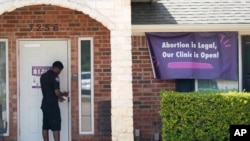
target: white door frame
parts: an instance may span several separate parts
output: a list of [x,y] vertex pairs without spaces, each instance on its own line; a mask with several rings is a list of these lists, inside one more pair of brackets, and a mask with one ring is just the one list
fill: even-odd
[[19,41],[38,41],[36,40],[45,41],[59,41],[64,40],[62,41],[67,41],[68,47],[68,59],[67,57],[68,62],[68,66],[65,67],[68,67],[68,87],[69,93],[68,114],[69,112],[68,119],[68,137],[69,141],[70,141],[72,137],[71,136],[71,113],[70,115],[71,111],[71,82],[70,84],[71,76],[71,43],[69,39],[65,38],[50,38],[46,39],[42,38],[26,38],[24,39],[17,39],[16,42],[16,54],[17,70],[16,74],[17,84],[17,131],[17,140],[20,140],[20,134],[21,130],[20,125],[20,83],[19,85],[20,79],[20,65],[19,67],[20,61],[20,50]]

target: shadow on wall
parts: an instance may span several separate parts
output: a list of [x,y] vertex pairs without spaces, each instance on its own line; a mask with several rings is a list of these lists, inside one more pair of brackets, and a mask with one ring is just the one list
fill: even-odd
[[132,21],[132,25],[158,24],[177,24],[176,20],[175,19],[167,9],[164,4],[160,3],[152,3],[148,2],[150,3],[131,3]]

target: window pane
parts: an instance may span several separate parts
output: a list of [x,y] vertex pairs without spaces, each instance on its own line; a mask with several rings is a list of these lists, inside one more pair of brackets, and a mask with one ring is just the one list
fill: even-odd
[[92,131],[91,122],[92,124],[92,120],[91,109],[92,109],[91,104],[92,99],[91,98],[91,81],[92,83],[91,76],[91,44],[90,40],[83,40],[80,42],[81,44],[80,48],[81,52],[81,57],[80,55],[81,61],[81,131],[83,132],[87,132]]
[[198,80],[198,91],[238,91],[238,81],[222,80]]
[[7,89],[6,91],[7,83],[6,74],[7,70],[6,65],[6,43],[2,41],[0,41],[0,120],[7,120],[7,114],[6,109],[7,111],[6,102],[6,97]]

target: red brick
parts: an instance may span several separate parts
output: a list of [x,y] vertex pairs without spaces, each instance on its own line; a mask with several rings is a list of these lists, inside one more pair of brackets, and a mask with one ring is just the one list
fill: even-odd
[[[132,83],[133,85],[133,98],[135,103],[135,100],[137,104],[136,105],[135,104],[133,109],[134,113],[134,129],[140,129],[141,131],[141,137],[144,138],[149,138],[153,137],[153,130],[154,128],[152,122],[155,121],[160,122],[160,118],[158,114],[159,108],[159,93],[161,89],[172,90],[175,88],[175,84],[173,81],[159,80],[154,79],[149,53],[147,45],[145,36],[132,36],[132,56],[134,60],[132,65],[133,79]],[[158,125],[156,130],[160,131],[160,127]]]

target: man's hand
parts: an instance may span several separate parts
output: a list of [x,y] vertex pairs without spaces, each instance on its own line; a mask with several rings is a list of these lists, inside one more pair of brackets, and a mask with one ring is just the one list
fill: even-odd
[[61,102],[63,102],[67,99],[65,99],[61,96],[62,97],[58,97],[58,101]]
[[70,92],[62,92],[62,95],[67,97],[69,93]]

